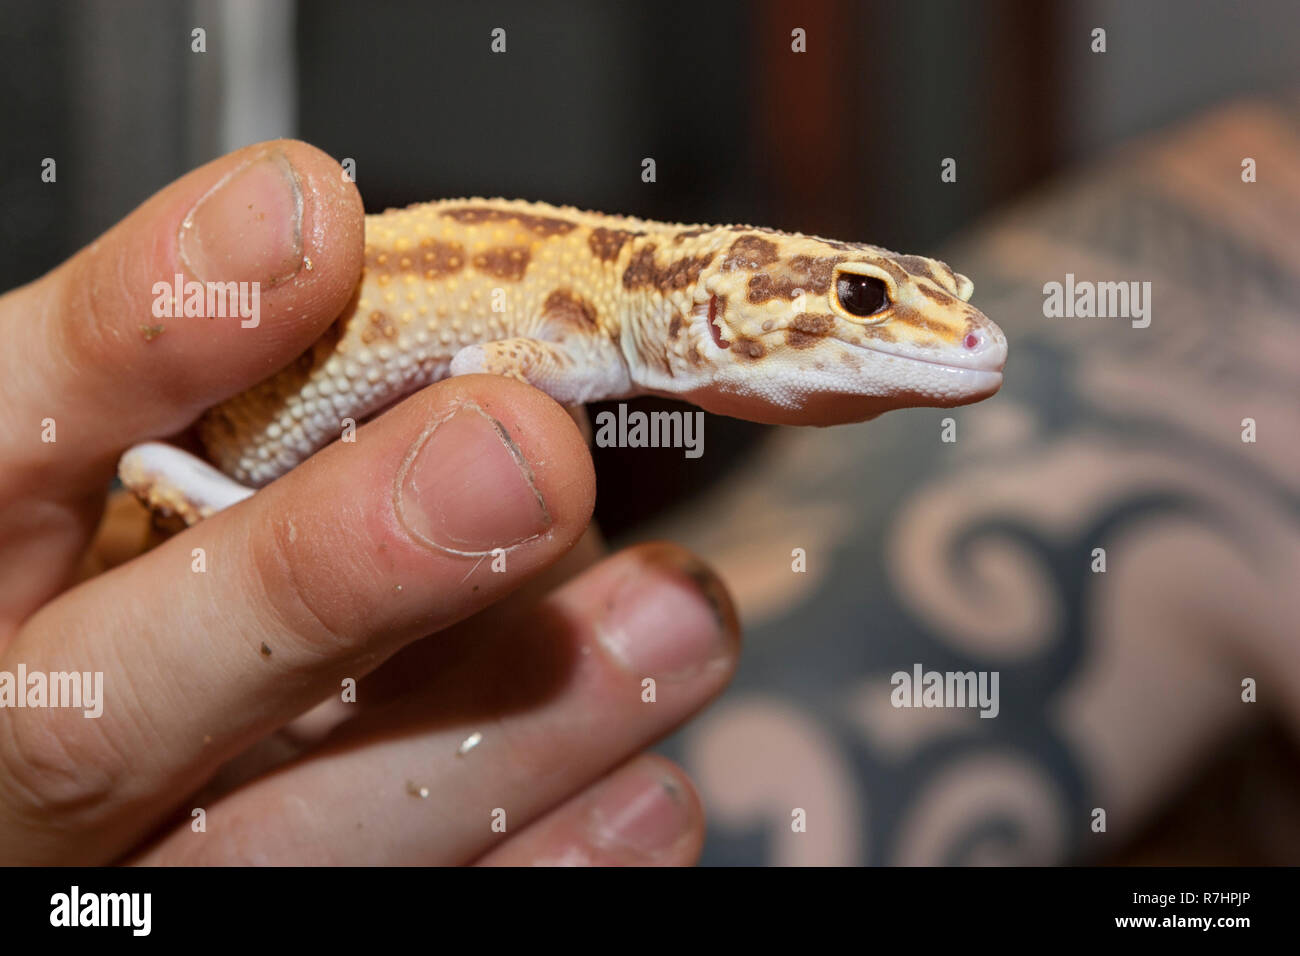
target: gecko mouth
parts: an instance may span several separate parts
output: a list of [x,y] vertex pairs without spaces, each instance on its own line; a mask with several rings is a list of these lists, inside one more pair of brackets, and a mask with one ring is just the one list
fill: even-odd
[[885,359],[893,359],[903,363],[913,363],[931,368],[934,374],[941,375],[947,384],[954,386],[959,393],[973,401],[989,397],[1002,387],[1006,351],[1005,346],[991,348],[988,353],[970,364],[960,364],[882,350],[860,345],[846,343],[848,347],[867,352]]
[[1007,355],[1006,343],[1000,334],[996,335],[984,330],[968,333],[962,341],[963,351],[959,353],[950,352],[941,358],[932,358],[910,352],[894,351],[864,344],[843,342],[849,347],[872,353],[876,355],[951,369],[955,371],[987,373],[1000,376],[1004,369]]
[[995,365],[990,363],[986,364],[960,364],[948,361],[933,360],[910,355],[895,353],[863,346],[853,346],[872,353],[906,362],[913,362],[947,369],[957,372],[970,372],[1001,376],[1004,366],[1004,362],[999,362]]

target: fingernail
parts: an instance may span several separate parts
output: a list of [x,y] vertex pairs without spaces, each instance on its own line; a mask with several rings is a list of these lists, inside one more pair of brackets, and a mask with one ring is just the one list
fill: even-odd
[[651,858],[659,857],[672,848],[692,825],[689,805],[686,795],[677,781],[656,771],[653,766],[636,765],[620,772],[603,785],[588,813],[588,833],[594,844],[601,847],[629,850],[638,855]]
[[260,156],[230,173],[197,202],[182,222],[179,239],[180,258],[193,275],[201,281],[276,283],[297,274],[303,259],[301,230],[302,208],[301,188],[289,162],[277,151]]
[[468,403],[419,437],[399,473],[396,503],[400,521],[417,539],[446,551],[477,554],[511,546],[542,533],[552,524],[549,510],[536,487],[531,468],[503,425],[475,406]]
[[706,565],[677,548],[652,546],[641,549],[640,560],[614,589],[612,597],[595,629],[598,639],[616,661],[633,675],[670,681],[692,678],[705,668],[728,664],[733,657],[739,630],[734,608],[723,584]]

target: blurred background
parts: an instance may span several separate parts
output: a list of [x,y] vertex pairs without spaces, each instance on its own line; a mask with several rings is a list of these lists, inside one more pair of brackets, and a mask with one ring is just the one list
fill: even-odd
[[[1300,82],[1300,5],[1291,0],[1082,0],[1065,4],[1021,0],[584,2],[379,3],[228,0],[5,3],[0,18],[0,289],[30,281],[94,238],[166,182],[219,154],[257,140],[291,135],[353,160],[368,212],[439,197],[504,195],[672,221],[754,223],[929,254],[1021,196],[1036,197],[1131,139],[1245,95],[1274,97]],[[1038,720],[1070,668],[1059,659],[1018,672],[1023,684],[1041,683],[1035,707],[1008,706],[987,737],[1015,757],[992,791],[943,790],[944,774],[961,774],[960,735],[931,734],[909,751],[859,731],[863,710],[845,717],[846,680],[911,666],[917,621],[889,593],[883,519],[794,514],[791,524],[843,521],[862,534],[816,557],[842,573],[774,604],[742,605],[750,648],[715,722],[672,738],[664,748],[696,774],[713,820],[704,863],[1068,862],[1300,862],[1295,824],[1244,836],[1230,821],[1260,814],[1300,820],[1297,750],[1290,734],[1266,719],[1190,764],[1112,841],[1088,845],[1082,820],[1097,800],[1087,759]],[[744,545],[763,501],[758,491],[713,513],[730,536],[723,547],[689,510],[690,503],[723,501],[739,477],[772,466],[772,429],[711,417],[703,459],[598,448],[598,521],[614,546],[663,532],[686,536],[706,555]],[[807,780],[833,824],[795,851],[781,834],[798,794],[765,800],[768,777]],[[946,792],[961,806],[990,807],[935,839],[909,838],[916,806],[942,804]],[[861,500],[891,488],[890,462],[862,454],[852,468],[839,463]],[[1005,810],[998,786],[1018,790],[1025,765],[1046,779],[1044,803]],[[863,431],[862,447],[895,440],[940,418],[929,410]],[[806,756],[765,771],[738,757],[755,737]],[[942,158],[959,157],[958,182],[938,185]],[[58,158],[58,187],[40,181],[42,158]],[[825,590],[853,591],[846,605],[826,611]],[[1066,657],[1086,658],[1089,634],[1081,629]],[[791,29],[806,30],[807,54],[791,55]],[[490,53],[490,31],[505,28],[507,52]],[[1106,53],[1091,52],[1093,28],[1107,30]],[[642,158],[656,159],[656,182],[641,182]],[[946,652],[939,640],[922,660],[941,666]],[[776,559],[787,571],[792,540],[781,539]],[[205,53],[192,50],[194,28],[205,30]],[[1053,835],[1038,841],[1017,832],[1039,827]],[[727,735],[746,719],[754,734]]]
[[[506,193],[655,218],[753,222],[910,248],[930,245],[1065,166],[1080,164],[1121,140],[1242,92],[1279,89],[1300,76],[1300,7],[1287,0],[1094,0],[1048,4],[1022,0],[886,2],[600,2],[366,3],[270,0],[113,0],[37,4],[5,1],[0,29],[4,91],[2,278],[7,286],[30,279],[94,237],[164,182],[224,151],[274,136],[295,135],[356,163],[369,211],[445,195]],[[914,189],[948,154],[964,159],[955,190]],[[59,190],[44,189],[25,174],[33,156],[61,155]],[[1111,43],[1104,57],[1090,53],[1087,33],[1097,24],[1108,28]],[[792,27],[808,30],[809,55],[788,57]],[[488,55],[489,31],[508,28],[507,55]],[[640,160],[655,157],[660,175],[653,186],[640,182]],[[198,25],[207,31],[207,53],[192,53],[189,33]]]

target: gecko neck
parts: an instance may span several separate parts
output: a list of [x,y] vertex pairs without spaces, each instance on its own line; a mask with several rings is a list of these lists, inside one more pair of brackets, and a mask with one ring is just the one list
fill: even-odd
[[620,295],[619,344],[633,382],[644,392],[676,397],[696,392],[707,382],[712,353],[719,349],[708,333],[708,315],[712,297],[702,275],[724,250],[730,236],[724,228],[693,228],[655,225],[631,241],[621,257],[614,278]]

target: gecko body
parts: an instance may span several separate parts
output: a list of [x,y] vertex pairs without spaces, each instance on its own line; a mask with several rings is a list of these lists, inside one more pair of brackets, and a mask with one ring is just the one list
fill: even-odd
[[341,435],[346,421],[361,422],[413,391],[447,376],[482,372],[511,376],[530,383],[566,405],[647,394],[680,398],[721,414],[768,423],[824,425],[862,421],[896,407],[961,405],[987,398],[999,388],[1006,355],[1006,337],[968,301],[974,286],[942,262],[871,246],[753,227],[668,224],[520,201],[468,199],[427,203],[366,217],[363,275],[346,310],[308,351],[273,376],[204,413],[197,430],[211,465],[167,445],[149,442],[125,453],[118,474],[153,510],[194,523],[280,476]]

